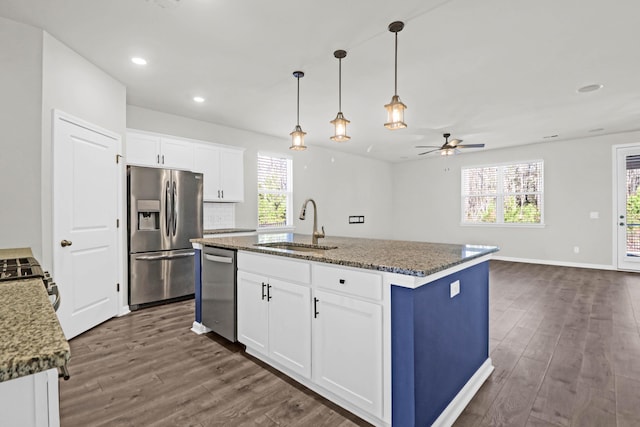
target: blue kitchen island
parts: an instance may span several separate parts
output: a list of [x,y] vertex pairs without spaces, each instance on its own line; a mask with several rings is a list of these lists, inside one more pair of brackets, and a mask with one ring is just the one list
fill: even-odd
[[[311,236],[292,234],[270,234],[266,235],[192,240],[196,249],[211,246],[238,251],[238,341],[246,345],[248,353],[268,363],[313,390],[375,425],[400,427],[409,426],[451,425],[493,370],[488,348],[489,260],[498,247],[338,237],[322,239],[319,246],[310,245]],[[195,331],[201,319],[197,300]]]

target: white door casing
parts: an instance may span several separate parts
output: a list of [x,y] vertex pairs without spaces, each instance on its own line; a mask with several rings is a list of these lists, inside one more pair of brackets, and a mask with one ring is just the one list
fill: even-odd
[[[116,315],[118,311],[117,285],[119,276],[117,219],[119,211],[118,190],[119,183],[117,157],[121,143],[119,136],[69,116],[55,112],[53,127],[53,213],[53,276],[58,284],[61,296],[61,303],[57,314],[66,337],[70,339]],[[63,240],[72,243],[66,246],[62,245]]]

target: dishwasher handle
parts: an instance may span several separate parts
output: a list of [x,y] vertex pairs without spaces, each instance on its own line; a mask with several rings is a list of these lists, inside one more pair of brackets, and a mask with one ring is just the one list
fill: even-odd
[[233,263],[233,258],[231,257],[226,257],[213,255],[209,254],[205,254],[204,256],[206,260],[214,262],[225,263],[229,264]]

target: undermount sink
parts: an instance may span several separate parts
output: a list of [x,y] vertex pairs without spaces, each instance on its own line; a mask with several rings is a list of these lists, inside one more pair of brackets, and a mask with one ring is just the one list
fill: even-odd
[[254,244],[254,246],[259,247],[274,249],[280,249],[303,252],[318,252],[327,250],[336,249],[336,246],[327,246],[307,244],[300,243],[286,242],[274,242],[270,243],[264,243]]

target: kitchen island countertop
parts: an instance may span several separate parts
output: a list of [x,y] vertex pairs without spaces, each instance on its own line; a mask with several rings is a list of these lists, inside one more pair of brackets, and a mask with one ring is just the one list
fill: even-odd
[[319,245],[337,248],[322,251],[302,252],[293,250],[260,246],[265,243],[288,242],[311,244],[311,236],[287,233],[237,237],[203,238],[190,240],[197,244],[276,255],[359,268],[381,271],[418,277],[424,277],[494,252],[498,251],[498,247],[490,246],[450,244],[408,241],[339,237],[328,237],[319,240]]
[[[70,358],[70,348],[62,330],[41,278],[0,282],[0,382],[64,366]],[[0,250],[0,257],[4,258],[32,256],[31,250],[27,249],[10,249]]]

